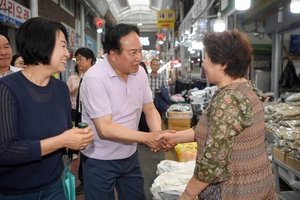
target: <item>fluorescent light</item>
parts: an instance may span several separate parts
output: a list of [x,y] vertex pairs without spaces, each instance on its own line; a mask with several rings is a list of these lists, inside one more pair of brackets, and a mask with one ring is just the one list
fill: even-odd
[[235,0],[235,7],[236,9],[241,11],[249,9],[250,7],[251,0]]
[[300,13],[300,0],[291,0],[290,9],[291,12],[294,13]]
[[140,22],[136,24],[138,25],[136,26],[140,26],[144,25]]

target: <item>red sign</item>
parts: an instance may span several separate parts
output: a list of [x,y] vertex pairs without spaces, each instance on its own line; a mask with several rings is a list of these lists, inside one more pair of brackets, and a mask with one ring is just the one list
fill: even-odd
[[180,62],[180,60],[173,60],[172,59],[171,64],[179,64]]

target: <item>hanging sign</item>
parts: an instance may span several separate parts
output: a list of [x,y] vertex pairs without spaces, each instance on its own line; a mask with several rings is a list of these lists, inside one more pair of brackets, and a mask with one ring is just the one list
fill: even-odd
[[157,24],[158,28],[174,28],[175,18],[175,11],[173,10],[159,10],[161,11],[157,11]]
[[61,22],[66,28],[67,29],[68,37],[69,44],[68,45],[72,47],[76,46],[80,46],[81,41],[80,40],[80,36],[76,30],[62,22]]
[[0,0],[0,21],[18,26],[20,26],[20,25],[31,17],[31,10],[19,4],[12,0]]

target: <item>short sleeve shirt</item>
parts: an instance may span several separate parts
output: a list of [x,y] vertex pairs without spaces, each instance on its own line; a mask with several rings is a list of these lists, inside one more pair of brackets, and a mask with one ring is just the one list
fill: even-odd
[[125,143],[109,140],[101,139],[98,135],[92,120],[101,117],[111,114],[112,116],[112,121],[125,127],[132,130],[137,130],[139,121],[141,114],[143,105],[153,101],[151,92],[149,87],[146,72],[141,66],[136,74],[128,74],[127,83],[117,75],[109,63],[105,56],[104,59],[90,68],[84,75],[80,91],[82,102],[82,121],[91,125],[95,134],[94,141],[89,145],[82,152],[85,156],[97,159],[106,160],[127,158],[133,154],[136,150],[136,143]]
[[250,126],[253,122],[253,114],[249,100],[239,92],[234,90],[226,90],[226,86],[218,90],[215,94],[210,105],[207,109],[206,114],[209,120],[207,130],[208,131],[204,149],[203,148],[202,156],[196,161],[196,165],[194,173],[195,177],[201,181],[212,183],[224,181],[228,180],[230,177],[230,171],[227,169],[230,162],[230,157],[234,143],[234,138],[242,132],[246,128]]

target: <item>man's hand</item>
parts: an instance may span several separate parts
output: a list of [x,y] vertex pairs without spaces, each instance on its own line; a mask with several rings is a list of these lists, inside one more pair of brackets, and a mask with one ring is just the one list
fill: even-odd
[[175,140],[175,136],[176,130],[166,130],[162,132],[161,133],[156,139],[156,140],[160,142],[163,148],[166,152],[174,148],[174,146],[178,143]]
[[163,150],[168,151],[173,148],[176,144],[170,140],[171,141],[166,140],[163,136],[163,134],[173,134],[177,131],[171,130],[168,130],[164,131],[159,131],[151,132],[149,135],[145,144],[150,147],[153,152],[157,152]]

